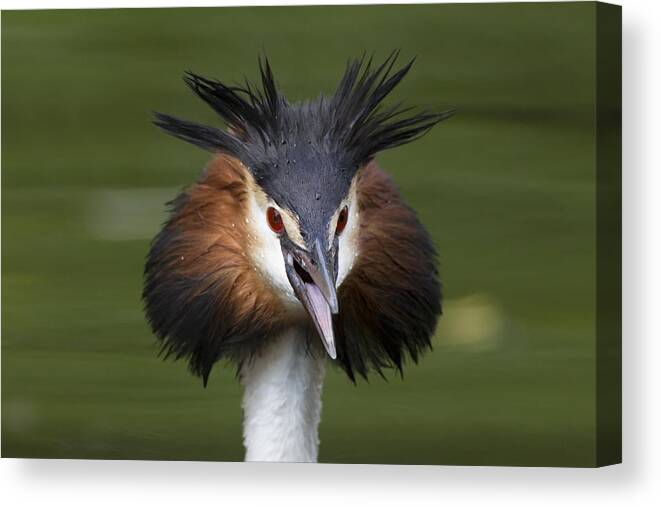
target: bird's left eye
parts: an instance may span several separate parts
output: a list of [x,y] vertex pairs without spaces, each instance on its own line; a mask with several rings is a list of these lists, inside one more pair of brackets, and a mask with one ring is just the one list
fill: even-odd
[[267,210],[267,221],[270,227],[276,234],[280,234],[284,229],[284,224],[281,216],[279,212],[273,207],[269,207]]
[[346,206],[340,211],[340,212],[338,216],[336,227],[336,234],[338,235],[342,233],[346,226],[348,221],[348,210]]

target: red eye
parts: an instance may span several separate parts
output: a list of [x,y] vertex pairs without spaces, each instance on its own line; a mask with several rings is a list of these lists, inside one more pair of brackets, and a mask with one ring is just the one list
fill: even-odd
[[347,224],[348,218],[348,210],[346,206],[340,211],[340,212],[338,216],[336,228],[336,234],[341,234],[345,228]]
[[279,212],[273,207],[269,207],[267,210],[267,219],[269,226],[275,233],[280,234],[284,229],[284,224],[281,216]]

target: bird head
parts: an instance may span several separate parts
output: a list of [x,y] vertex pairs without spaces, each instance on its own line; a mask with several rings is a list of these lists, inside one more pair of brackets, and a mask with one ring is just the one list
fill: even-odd
[[[156,112],[155,123],[167,133],[218,154],[240,173],[240,189],[232,194],[242,204],[235,209],[241,216],[225,217],[224,221],[241,222],[242,234],[250,240],[243,243],[252,267],[275,293],[285,309],[294,313],[298,310],[311,320],[329,356],[336,359],[338,325],[346,361],[350,354],[346,336],[348,328],[361,326],[337,324],[344,310],[347,316],[354,310],[344,308],[340,292],[360,253],[367,225],[364,221],[365,204],[360,202],[360,175],[379,152],[414,140],[451,115],[451,111],[436,113],[423,111],[415,114],[398,106],[383,108],[381,104],[385,98],[410,70],[413,60],[394,70],[397,55],[394,51],[382,64],[376,65],[364,58],[350,61],[334,94],[310,101],[290,103],[278,89],[267,58],[259,59],[261,87],[248,82],[241,86],[232,86],[188,72],[184,79],[193,92],[208,104],[226,124],[226,129],[211,127]],[[147,279],[145,297],[152,324],[160,336],[165,337],[178,334],[172,329],[179,321],[159,319],[160,302],[155,301],[165,278],[160,270],[166,263],[164,254],[173,244],[181,245],[187,233],[175,221],[192,199],[189,195],[185,203],[174,210],[174,217],[156,240],[146,269]],[[228,351],[231,343],[246,343],[245,325],[237,323],[220,338],[217,324],[213,336],[203,343],[188,332],[185,338],[176,338],[169,343],[179,355],[193,355],[211,347],[214,361]],[[417,220],[409,219],[410,210],[404,206],[399,208],[424,254],[435,255],[425,232],[420,232]],[[435,284],[429,291],[439,293],[434,262],[429,261],[425,274]],[[385,252],[392,259],[412,253]],[[438,314],[438,300],[426,305]],[[355,344],[352,349],[363,355],[369,353]],[[394,351],[391,346],[381,344],[381,349]],[[400,247],[416,249],[410,242]],[[187,318],[177,309],[181,322]],[[388,291],[377,288],[385,297]],[[170,239],[176,231],[177,241]]]
[[330,357],[336,359],[333,324],[333,316],[339,313],[337,290],[348,272],[357,248],[357,233],[358,215],[355,189],[352,185],[354,171],[351,165],[353,161],[342,156],[324,137],[322,132],[314,132],[315,116],[301,108],[289,106],[289,117],[293,124],[279,133],[279,137],[258,147],[261,153],[251,155],[247,198],[248,204],[244,209],[247,233],[252,239],[249,249],[249,256],[259,271],[276,290],[287,307],[294,311],[302,307],[311,320]]

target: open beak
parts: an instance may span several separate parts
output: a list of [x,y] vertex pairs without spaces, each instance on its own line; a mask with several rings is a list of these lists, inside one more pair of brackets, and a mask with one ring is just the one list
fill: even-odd
[[338,304],[333,273],[336,272],[331,264],[327,255],[324,251],[321,241],[317,239],[311,252],[305,251],[290,243],[282,246],[287,275],[297,297],[301,302],[309,314],[329,356],[333,359],[337,357],[335,345],[332,318],[332,314],[338,314]]

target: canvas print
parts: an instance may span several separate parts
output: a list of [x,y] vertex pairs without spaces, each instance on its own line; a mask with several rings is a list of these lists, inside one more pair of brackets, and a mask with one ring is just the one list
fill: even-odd
[[18,11],[2,12],[2,457],[598,467],[620,462],[621,225],[620,142],[621,20],[619,7],[593,2],[557,3]]

